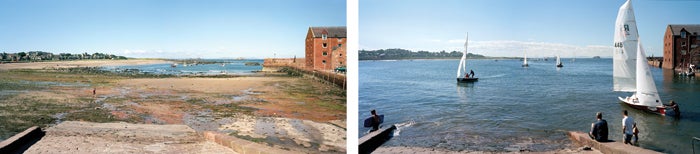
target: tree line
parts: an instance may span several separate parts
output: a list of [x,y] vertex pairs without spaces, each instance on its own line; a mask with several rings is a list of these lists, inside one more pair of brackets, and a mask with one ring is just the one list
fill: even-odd
[[117,56],[113,54],[98,53],[88,54],[87,52],[78,54],[64,53],[54,54],[49,52],[37,51],[28,51],[30,52],[6,53],[7,52],[0,53],[0,61],[5,62],[27,62],[48,61],[71,60],[101,59],[122,60],[127,58],[123,56]]
[[[380,60],[403,59],[451,59],[455,58],[457,59],[462,57],[463,53],[459,51],[453,51],[449,52],[443,51],[438,52],[420,51],[414,52],[409,50],[403,49],[382,49],[378,50],[360,50],[358,54],[359,60]],[[482,58],[486,58],[485,56],[477,54],[467,53],[467,58],[477,59]]]

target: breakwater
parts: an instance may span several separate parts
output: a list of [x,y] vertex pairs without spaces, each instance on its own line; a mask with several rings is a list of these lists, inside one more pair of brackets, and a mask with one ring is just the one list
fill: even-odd
[[286,72],[291,75],[296,76],[300,76],[313,78],[320,81],[325,82],[331,83],[341,88],[346,89],[347,87],[347,82],[345,74],[335,72],[328,70],[325,71],[321,70],[314,70],[305,68],[303,64],[304,60],[303,58],[269,58],[264,60],[263,67],[263,71],[272,72],[280,71],[281,72]]

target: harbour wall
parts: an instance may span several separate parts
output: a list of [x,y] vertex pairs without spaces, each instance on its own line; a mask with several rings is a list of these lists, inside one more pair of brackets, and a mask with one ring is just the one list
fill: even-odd
[[263,68],[262,72],[273,72],[284,71],[292,75],[299,75],[317,80],[323,82],[331,83],[341,88],[346,89],[347,85],[346,75],[344,74],[331,71],[314,70],[305,68],[303,64],[304,60],[303,58],[270,58],[264,59]]

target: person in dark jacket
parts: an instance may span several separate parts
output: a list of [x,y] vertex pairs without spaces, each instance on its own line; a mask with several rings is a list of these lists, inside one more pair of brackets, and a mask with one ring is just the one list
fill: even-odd
[[608,140],[608,130],[607,121],[603,119],[602,118],[602,113],[597,111],[596,116],[597,121],[591,124],[591,131],[589,132],[589,136],[599,142],[609,141]]
[[369,131],[371,132],[375,131],[379,129],[380,120],[378,115],[377,115],[375,110],[371,110],[372,118],[373,118],[372,129]]

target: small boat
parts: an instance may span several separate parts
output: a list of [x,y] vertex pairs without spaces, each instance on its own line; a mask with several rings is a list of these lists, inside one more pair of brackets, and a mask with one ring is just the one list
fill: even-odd
[[563,67],[563,65],[561,61],[559,56],[557,56],[556,59],[556,67]]
[[171,64],[172,69],[173,68],[177,67],[177,63],[172,63],[174,64]]
[[478,78],[469,78],[463,77],[465,78],[457,78],[457,81],[460,83],[465,83],[474,82],[478,81]]
[[[468,72],[467,74],[466,67],[466,60],[468,41],[468,33],[466,39],[464,46],[465,48],[463,52],[463,56],[461,58],[459,66],[458,65],[457,77],[456,79],[458,83],[465,83],[474,82],[478,80],[478,78],[474,78],[472,74],[471,78]],[[461,75],[463,71],[465,75]]]
[[695,68],[694,70],[695,66],[691,64],[690,64],[687,70],[688,71],[682,72],[680,72],[679,75],[682,76],[694,77],[695,75]]
[[634,92],[634,94],[625,98],[617,97],[621,102],[633,108],[661,115],[667,115],[667,108],[671,109],[672,113],[676,113],[676,108],[671,108],[663,104],[658,92],[651,72],[648,65],[648,61],[645,55],[645,52],[639,39],[636,23],[630,0],[628,0],[620,7],[615,25],[615,31],[614,40],[615,48],[613,56],[613,75],[614,91],[621,91]]
[[647,64],[647,60],[644,57],[645,54],[640,42],[638,42],[637,52],[636,75],[636,92],[631,96],[625,97],[627,98],[618,97],[622,102],[633,108],[650,112],[662,115],[666,115],[666,106],[662,102],[659,95],[650,70]]
[[525,53],[523,60],[522,68],[523,67],[528,67],[529,66],[527,60],[527,54]]

